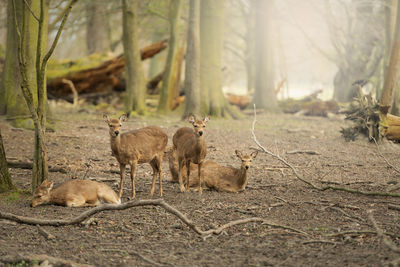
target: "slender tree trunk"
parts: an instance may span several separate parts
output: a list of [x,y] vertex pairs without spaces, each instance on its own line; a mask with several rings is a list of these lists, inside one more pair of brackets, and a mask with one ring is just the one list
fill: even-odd
[[178,61],[178,52],[180,44],[180,39],[179,37],[181,32],[180,19],[182,11],[183,4],[182,0],[172,0],[170,4],[169,16],[170,26],[170,37],[169,41],[168,50],[167,60],[164,73],[162,86],[158,108],[158,112],[164,113],[171,109],[173,105],[173,102],[176,97],[176,92],[179,90],[174,86],[179,86],[179,78],[178,73],[180,73],[179,69],[180,65]]
[[[387,111],[389,111],[391,105],[393,100],[393,90],[397,82],[399,75],[400,46],[400,5],[397,3],[397,11],[395,28],[393,40],[391,50],[388,69],[387,68],[384,84],[382,96],[380,100],[380,106]],[[380,110],[385,114],[386,114],[384,110]]]
[[185,72],[185,82],[184,86],[185,90],[185,110],[183,118],[187,118],[191,114],[197,115],[201,115],[200,112],[200,38],[200,0],[190,0],[189,13],[189,24],[188,29]]
[[0,192],[2,192],[10,190],[15,188],[11,180],[11,179],[10,175],[8,171],[8,167],[4,148],[3,143],[1,132],[1,129],[0,131]]
[[202,114],[208,114],[217,117],[241,117],[240,112],[232,106],[229,105],[222,92],[222,56],[224,25],[224,15],[225,1],[221,0],[217,1],[211,0],[201,0],[200,27],[200,49],[201,59],[200,63],[201,109]]
[[109,33],[110,33],[107,14],[107,6],[105,1],[101,0],[102,1],[86,1],[86,12],[87,16],[86,31],[86,42],[87,50],[88,54],[103,52],[110,50],[110,42]]
[[[151,58],[150,60],[150,64],[148,74],[148,79],[151,79],[155,77],[156,75],[160,74],[163,70],[163,64],[165,61],[164,59],[165,57],[163,52],[162,54],[158,54]],[[163,38],[163,34],[159,31],[155,30],[152,35],[152,43],[158,42],[159,41]]]
[[123,16],[123,40],[124,54],[126,62],[126,90],[127,94],[125,104],[125,110],[128,114],[133,111],[139,114],[143,114],[146,112],[145,99],[146,89],[143,69],[141,63],[141,56],[138,41],[138,23],[137,4],[137,0],[122,0]]
[[277,111],[278,108],[276,98],[274,91],[274,77],[275,79],[273,52],[271,37],[272,30],[271,19],[273,1],[256,0],[256,17],[255,36],[257,36],[255,46],[255,55],[257,55],[255,61],[256,70],[255,75],[255,93],[253,102],[256,104],[257,108],[260,108],[272,111]]

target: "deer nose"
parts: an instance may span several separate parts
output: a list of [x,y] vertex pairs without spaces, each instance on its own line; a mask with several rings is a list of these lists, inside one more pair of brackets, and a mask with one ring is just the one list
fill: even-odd
[[245,167],[246,170],[250,168],[249,167],[247,164]]
[[203,135],[203,131],[200,131],[198,132],[200,137],[201,136]]
[[114,131],[115,135],[118,136],[119,132],[120,131]]

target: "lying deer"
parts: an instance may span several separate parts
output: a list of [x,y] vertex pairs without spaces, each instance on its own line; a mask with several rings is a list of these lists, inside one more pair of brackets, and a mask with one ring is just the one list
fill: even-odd
[[199,192],[202,193],[201,180],[201,170],[203,162],[207,152],[205,143],[204,138],[204,130],[206,123],[210,120],[210,116],[206,116],[203,120],[197,120],[192,114],[187,120],[193,125],[193,129],[186,127],[181,128],[177,130],[173,137],[173,148],[176,152],[177,157],[178,161],[178,178],[181,192],[185,191],[185,188],[182,177],[182,170],[185,165],[187,173],[186,180],[186,191],[189,191],[190,164],[194,163],[198,165],[198,177],[200,181]]
[[53,181],[44,180],[34,193],[32,203],[32,207],[47,203],[52,203],[64,206],[71,207],[95,206],[103,202],[118,204],[121,203],[120,199],[114,191],[106,184],[88,180],[72,180],[64,183],[53,190]]
[[[217,163],[213,161],[206,161],[203,163],[201,176],[202,176],[205,186],[211,189],[214,189],[218,191],[235,192],[244,191],[247,184],[248,176],[248,170],[251,164],[252,160],[256,157],[258,152],[256,151],[249,154],[243,154],[237,150],[235,152],[238,158],[240,158],[242,162],[240,169],[229,167],[222,166]],[[178,173],[176,155],[169,153],[169,165],[172,177],[172,181],[176,181],[176,177]],[[196,176],[196,172],[192,172],[192,176],[189,183],[189,187],[199,187],[199,180]],[[193,171],[195,165],[191,164],[191,170]]]
[[123,191],[126,165],[129,164],[131,168],[132,194],[132,198],[135,198],[135,176],[137,164],[148,163],[150,164],[153,170],[153,175],[152,186],[150,191],[150,195],[154,194],[155,185],[157,174],[159,178],[159,195],[162,196],[162,188],[161,165],[165,148],[168,141],[168,137],[160,127],[156,126],[150,126],[120,134],[122,123],[127,119],[125,114],[119,117],[119,119],[110,119],[105,113],[103,116],[109,127],[110,140],[112,153],[116,158],[120,165],[120,173],[121,179],[118,197],[121,198]]

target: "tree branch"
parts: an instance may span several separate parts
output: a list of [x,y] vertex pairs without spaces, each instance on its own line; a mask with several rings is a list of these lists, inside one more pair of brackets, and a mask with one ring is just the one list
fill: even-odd
[[40,20],[34,13],[30,6],[27,2],[28,1],[24,0],[24,2],[30,12],[35,19],[39,22]]
[[289,163],[281,157],[271,152],[262,146],[257,139],[254,131],[255,127],[256,119],[256,107],[254,103],[254,119],[252,125],[252,133],[253,139],[254,141],[261,150],[262,152],[266,153],[274,158],[278,159],[280,161],[285,165],[290,168],[297,179],[310,186],[310,187],[319,191],[324,191],[329,189],[339,191],[344,191],[349,193],[353,193],[371,196],[381,196],[400,197],[400,194],[395,193],[383,192],[366,192],[353,189],[349,188],[332,186],[329,185],[324,187],[320,187],[305,179],[298,174],[296,169]]
[[88,210],[82,213],[76,217],[69,220],[52,220],[40,219],[29,217],[20,216],[6,212],[0,211],[0,218],[23,224],[36,225],[61,226],[78,224],[97,213],[110,210],[123,210],[134,207],[145,206],[160,206],[168,212],[174,215],[196,233],[202,236],[214,234],[219,235],[223,230],[236,225],[252,222],[260,222],[263,224],[273,227],[285,229],[308,236],[308,233],[291,227],[277,224],[270,222],[262,218],[254,217],[232,221],[217,228],[204,231],[202,230],[189,219],[181,212],[168,204],[162,199],[158,199],[154,200],[142,200],[126,202],[126,203],[118,205],[112,204],[103,204]]
[[400,253],[400,248],[396,246],[396,245],[393,241],[386,237],[382,230],[379,227],[373,216],[372,211],[373,210],[370,210],[368,216],[368,218],[372,223],[377,233],[378,237],[380,237],[385,245],[391,250],[395,252]]

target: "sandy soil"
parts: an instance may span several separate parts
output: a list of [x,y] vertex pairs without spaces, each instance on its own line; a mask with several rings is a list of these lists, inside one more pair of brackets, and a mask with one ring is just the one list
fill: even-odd
[[[107,211],[94,215],[95,223],[89,226],[75,225],[58,227],[42,226],[45,231],[54,235],[55,239],[46,239],[35,226],[21,224],[0,220],[0,265],[21,259],[21,255],[43,254],[77,263],[98,266],[281,266],[380,266],[388,264],[400,256],[382,243],[368,217],[368,211],[372,210],[379,227],[395,236],[390,239],[398,244],[400,235],[400,212],[387,208],[391,204],[400,205],[400,198],[370,196],[330,190],[318,191],[299,181],[285,165],[265,153],[259,153],[249,171],[248,189],[240,193],[223,193],[205,190],[201,196],[197,192],[179,193],[178,185],[170,182],[168,162],[163,162],[163,185],[165,201],[182,212],[203,230],[214,228],[233,220],[255,217],[265,218],[268,222],[301,230],[302,234],[256,222],[234,226],[227,229],[220,235],[201,237],[185,225],[177,218],[159,207],[140,207],[119,211]],[[294,166],[301,176],[318,185],[336,185],[364,191],[386,191],[399,181],[400,174],[388,165],[378,153],[377,147],[362,137],[353,142],[345,142],[338,131],[348,123],[339,118],[328,118],[262,114],[257,117],[256,134],[261,144],[274,153],[279,154]],[[66,173],[50,172],[50,177],[57,185],[69,179],[94,179],[107,183],[116,191],[119,183],[118,163],[111,155],[107,126],[100,113],[83,111],[79,112],[57,112],[53,115],[58,118],[56,131],[47,133],[47,141],[49,165],[67,170]],[[233,121],[211,119],[207,126],[205,137],[208,149],[207,159],[213,159],[221,164],[239,167],[240,163],[234,153],[235,149],[249,152],[257,147],[251,136],[252,114],[245,119]],[[90,208],[70,208],[48,205],[30,208],[31,195],[27,193],[0,194],[0,210],[20,215],[44,219],[71,219]],[[4,118],[0,118],[0,124],[7,156],[12,161],[31,161],[33,146],[33,131],[12,128]],[[125,130],[151,125],[160,125],[169,136],[169,146],[175,131],[180,127],[190,125],[174,117],[130,118],[124,126]],[[148,194],[151,186],[151,166],[145,163],[137,169],[136,188],[137,200],[150,199]],[[13,182],[23,190],[30,190],[31,169],[10,168]],[[380,145],[380,152],[394,167],[399,165],[399,145],[386,142]],[[126,179],[123,198],[124,203],[130,194],[130,179]],[[314,150],[315,154],[291,153]]]

